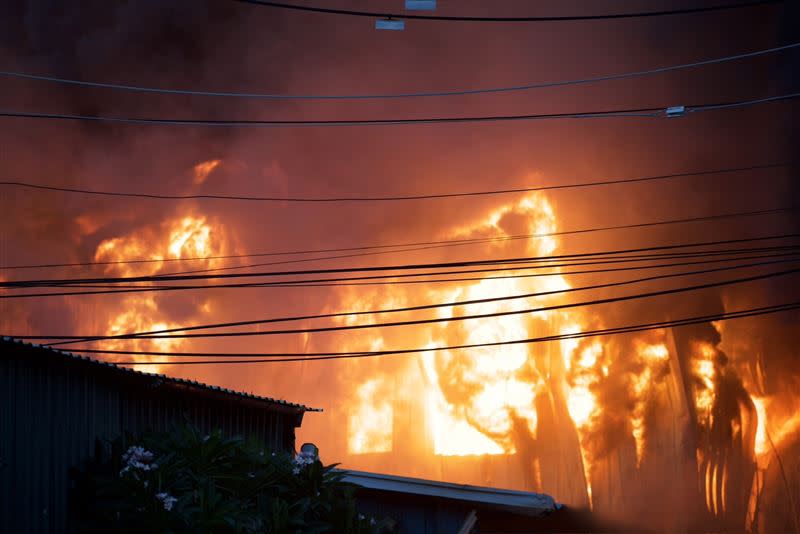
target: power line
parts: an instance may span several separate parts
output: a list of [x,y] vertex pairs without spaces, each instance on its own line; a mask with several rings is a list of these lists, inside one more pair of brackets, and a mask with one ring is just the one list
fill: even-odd
[[435,242],[423,246],[385,252],[377,252],[359,253],[280,261],[253,263],[245,265],[176,271],[161,274],[158,276],[183,275],[216,272],[250,268],[320,261],[327,260],[371,256],[393,253],[417,251],[502,241],[574,235],[614,230],[644,228],[657,226],[700,222],[767,215],[795,211],[795,207],[776,208],[743,212],[737,212],[697,217],[656,221],[652,222],[581,229],[556,232],[507,236],[462,240],[447,240]]
[[[218,360],[139,362],[135,361],[123,362],[110,362],[116,365],[174,365],[271,363],[330,360],[432,352],[451,350],[462,350],[524,344],[533,344],[546,342],[630,333],[676,327],[757,316],[800,309],[800,301],[783,304],[715,314],[685,318],[676,320],[655,322],[575,333],[523,339],[475,344],[363,352],[265,353],[175,353],[152,351],[126,351],[95,349],[70,349],[75,353],[166,356],[228,357],[232,359]],[[265,358],[259,359],[234,360],[234,357]]]
[[[434,241],[391,245],[377,245],[336,249],[250,254],[184,258],[167,258],[162,261],[204,260],[265,256],[346,250],[361,250],[416,245],[428,245],[457,246],[493,242],[578,234],[616,229],[627,229],[661,225],[677,224],[772,214],[796,210],[796,208],[779,208],[775,209],[738,212],[701,217],[670,220],[599,228],[535,234],[526,234],[488,238]],[[163,260],[129,260],[125,261],[93,262],[64,264],[46,264],[0,267],[0,269],[20,269],[71,266],[81,266],[149,263]],[[362,256],[361,254],[333,256],[283,262],[260,263],[241,266],[178,272],[169,274],[184,274],[198,272],[212,272],[229,269],[261,266]],[[769,240],[795,237],[795,233],[785,235],[701,243],[693,245],[670,245],[663,248],[667,249],[685,246],[700,246],[707,244],[741,243],[765,239]],[[7,298],[17,298],[98,294],[106,294],[110,292],[62,292],[16,295],[0,295],[0,299]],[[222,287],[257,287],[262,284],[237,284]],[[202,289],[210,286],[180,286],[173,289]],[[420,248],[393,252],[403,252],[436,248],[427,246]],[[125,291],[117,291],[124,292],[152,291],[156,288],[142,288],[141,290]],[[659,247],[649,247],[635,251],[658,250]],[[549,258],[566,258],[576,255],[560,255]],[[543,261],[549,257],[539,257],[535,261]],[[51,287],[57,287],[57,284],[47,284]],[[272,284],[280,287],[284,285]]]
[[[270,120],[228,119],[222,120],[208,119],[139,118],[129,117],[26,112],[18,111],[0,111],[0,117],[51,120],[80,121],[149,125],[229,127],[302,127],[382,126],[397,125],[456,123],[477,123],[540,120],[570,119],[619,118],[658,118],[669,117],[669,108],[650,108],[568,113],[450,117],[326,120]],[[739,108],[800,97],[800,92],[764,98],[726,103],[679,106],[678,115],[714,110]]]
[[[152,336],[156,338],[176,338],[201,337],[205,338],[240,337],[298,334],[347,331],[404,326],[415,326],[427,324],[437,324],[479,319],[485,319],[515,315],[522,315],[629,301],[722,287],[764,280],[794,274],[800,272],[800,268],[791,269],[746,277],[642,293],[573,303],[561,304],[532,308],[468,315],[376,323],[308,328],[260,331],[254,332],[219,332],[204,334],[190,334],[171,336]],[[26,339],[38,339],[34,335]],[[52,343],[57,346],[63,343]]]
[[[167,263],[171,262],[244,258],[354,251],[446,244],[468,244],[515,240],[537,237],[541,234],[520,234],[516,235],[468,239],[458,239],[400,243],[379,245],[271,252],[263,252],[246,254],[218,255],[175,258],[123,260],[0,266],[0,270],[89,266],[154,263]],[[610,180],[558,185],[475,192],[397,197],[347,197],[323,199],[312,199],[292,198],[284,199],[265,197],[241,197],[245,199],[308,202],[329,201],[327,202],[357,200],[361,201],[374,200],[402,200],[484,195],[530,192],[548,190],[622,184],[679,178],[693,176],[720,174],[785,167],[790,165],[783,163],[774,163],[749,166],[651,176],[626,179]],[[19,182],[0,182],[0,186],[5,185],[18,185],[28,187],[51,189],[75,193],[99,194],[116,196],[121,195],[130,196],[139,194],[131,193],[101,192],[79,189],[60,188]],[[149,198],[171,198],[176,199],[201,198],[197,195],[185,196],[155,195],[145,195]],[[229,198],[221,196],[203,196],[202,198]]]
[[[108,283],[176,281],[256,277],[307,275],[336,274],[342,273],[411,270],[438,269],[509,264],[516,264],[528,262],[537,262],[541,258],[534,256],[509,258],[462,261],[364,267],[348,267],[321,269],[288,271],[272,271],[249,273],[229,273],[202,275],[186,275],[118,277],[98,278],[86,278],[23,280],[0,281],[0,288],[22,288],[55,285]],[[779,239],[795,237],[799,234],[786,234],[781,236],[772,236],[764,238],[751,238],[739,240],[716,241],[706,242],[705,245],[752,241],[763,239]],[[619,250],[615,253],[649,251],[660,249],[660,247],[645,247]],[[575,255],[550,256],[551,259],[555,258],[576,257]],[[780,208],[779,211],[792,210],[795,208]],[[663,248],[680,247],[680,245],[670,245]],[[663,221],[659,224],[670,223],[675,221]],[[641,223],[651,225],[656,223]],[[682,245],[686,246],[700,246],[698,245]]]
[[71,340],[47,344],[51,346],[61,346],[74,343],[124,339],[164,339],[269,335],[278,332],[230,332],[217,334],[173,334],[177,332],[182,332],[258,325],[353,316],[411,312],[472,305],[536,298],[578,292],[612,288],[679,277],[706,274],[786,263],[797,263],[800,259],[795,258],[705,269],[685,272],[663,274],[639,278],[579,287],[486,298],[385,309],[341,312],[310,315],[207,324],[143,332],[135,332],[108,336],[104,335],[56,335],[27,337],[27,339],[48,339]]
[[[534,238],[553,237],[568,235],[576,235],[614,230],[623,230],[699,222],[705,222],[735,218],[759,216],[795,211],[797,208],[778,208],[780,209],[759,210],[748,212],[741,212],[698,217],[657,221],[652,222],[591,228],[548,233],[530,234],[523,237],[513,236],[507,236],[503,241]],[[359,257],[371,255],[385,254],[385,252],[371,252],[373,253],[355,254],[275,262],[255,263],[242,266],[233,266],[164,273],[174,275],[196,273],[215,272],[275,265],[354,257]],[[390,253],[426,250],[456,246],[461,246],[465,244],[478,244],[492,241],[476,241],[471,243],[461,243],[434,245],[388,252]]]
[[[612,180],[604,180],[576,183],[493,190],[416,195],[329,197],[271,197],[247,195],[225,195],[203,194],[183,195],[155,194],[97,190],[44,185],[27,182],[13,181],[0,181],[0,186],[10,186],[78,194],[163,200],[221,200],[311,203],[395,201],[421,200],[510,194],[626,184],[666,180],[696,176],[702,176],[779,168],[788,167],[787,163],[762,164],[701,171],[677,173]],[[340,249],[328,249],[319,252],[347,250],[363,250],[364,247]],[[307,253],[311,251],[301,251],[281,254]],[[250,255],[240,255],[224,257],[245,257]],[[1,267],[5,269],[26,267]],[[83,263],[82,265],[99,264],[97,263]],[[387,246],[380,246],[371,248],[383,248]],[[152,262],[157,260],[138,260]],[[406,246],[404,245],[388,245],[392,246]]]
[[507,93],[568,86],[635,78],[728,62],[780,52],[798,47],[800,43],[794,43],[788,45],[682,64],[629,72],[597,76],[579,79],[534,83],[512,86],[488,88],[399,93],[332,95],[300,95],[257,93],[226,91],[210,91],[163,88],[135,85],[81,80],[11,71],[0,71],[0,76],[86,87],[157,94],[275,100],[361,100],[439,97]]
[[[439,273],[413,273],[393,275],[341,278],[339,279],[304,280],[277,282],[265,282],[188,286],[118,286],[88,285],[70,286],[48,285],[48,287],[109,288],[123,287],[128,289],[94,291],[68,292],[30,293],[8,295],[0,295],[0,299],[10,299],[94,295],[114,295],[120,293],[154,292],[180,290],[197,290],[251,288],[286,288],[333,287],[420,284],[466,282],[506,279],[520,279],[536,277],[568,276],[654,269],[737,261],[743,258],[722,258],[722,259],[637,266],[596,269],[587,269],[575,271],[559,271],[529,274],[416,280],[395,280],[402,277],[437,276],[452,274],[524,270],[544,268],[554,268],[554,266],[534,266],[491,269],[480,269]],[[753,256],[746,256],[745,259],[759,259],[783,257],[793,253]],[[388,281],[346,282],[350,280],[382,279],[392,279]],[[590,262],[589,264],[620,262],[603,262]],[[572,266],[581,264],[569,264]]]
[[317,7],[262,0],[235,0],[241,3],[251,4],[274,8],[322,14],[375,18],[384,18],[414,20],[464,22],[548,22],[589,21],[655,17],[705,13],[737,9],[781,3],[784,0],[759,0],[729,4],[721,4],[702,7],[668,10],[591,15],[549,16],[506,17],[483,17],[435,15],[421,15],[404,13],[374,12]]
[[577,113],[501,116],[406,119],[326,120],[223,120],[141,118],[44,113],[0,111],[0,117],[101,122],[158,125],[187,126],[244,127],[280,127],[303,126],[340,126],[385,125],[467,122],[486,122],[520,120],[616,117],[660,117],[663,113],[663,108],[642,108],[638,109]]

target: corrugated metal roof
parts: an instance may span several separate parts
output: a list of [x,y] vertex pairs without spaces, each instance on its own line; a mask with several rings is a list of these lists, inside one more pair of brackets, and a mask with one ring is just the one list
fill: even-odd
[[170,383],[187,386],[199,389],[271,404],[284,406],[288,408],[295,408],[299,411],[308,412],[322,412],[321,408],[314,408],[280,399],[256,395],[192,380],[174,377],[163,374],[144,372],[65,351],[37,344],[26,342],[19,339],[3,336],[1,339],[3,343],[11,343],[35,349],[42,350],[68,358],[89,363],[114,371],[147,377],[156,378]]
[[491,506],[521,509],[533,514],[540,514],[550,512],[559,508],[551,496],[544,494],[522,491],[457,484],[368,472],[349,470],[341,470],[345,475],[344,480],[351,483],[373,490],[428,496],[479,503]]

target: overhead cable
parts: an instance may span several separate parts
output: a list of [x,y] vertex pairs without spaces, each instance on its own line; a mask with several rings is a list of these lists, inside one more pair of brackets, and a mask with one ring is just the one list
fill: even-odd
[[[677,106],[667,108],[657,107],[570,113],[476,116],[374,119],[292,120],[217,119],[143,118],[117,116],[30,112],[24,111],[0,111],[0,117],[65,121],[85,121],[99,123],[109,123],[172,126],[234,127],[336,127],[410,125],[456,123],[479,123],[542,120],[573,119],[630,118],[662,118],[714,110],[740,108],[772,102],[794,99],[800,97],[800,93],[791,93],[769,97],[724,103]],[[675,108],[680,108],[680,113],[670,113]]]
[[486,94],[508,93],[635,78],[728,62],[771,54],[800,47],[800,42],[792,44],[722,57],[637,71],[597,76],[579,79],[534,83],[502,87],[398,93],[370,94],[320,95],[309,94],[303,95],[262,93],[227,91],[212,91],[162,88],[136,85],[90,81],[11,71],[0,71],[0,76],[11,78],[57,83],[75,86],[157,94],[209,97],[222,97],[269,100],[362,100],[443,97]]
[[[163,275],[116,277],[10,280],[0,281],[0,288],[21,288],[55,285],[109,283],[144,282],[176,281],[239,278],[334,274],[360,272],[368,272],[437,269],[455,268],[473,266],[491,266],[539,261],[538,256],[523,256],[521,257],[487,259],[451,262],[424,263],[378,266],[352,267],[286,271],[273,271],[242,273],[226,273],[161,276]],[[628,252],[655,250],[654,247],[628,249]],[[787,234],[782,236],[774,236],[768,239],[793,237],[797,234]],[[731,243],[739,240],[717,241],[717,243]],[[764,238],[750,238],[739,242],[760,239]]]
[[695,14],[739,9],[783,3],[784,0],[757,0],[735,3],[719,4],[701,7],[666,10],[587,15],[536,16],[516,17],[482,16],[428,15],[411,14],[403,12],[376,12],[330,8],[270,1],[266,0],[234,0],[241,3],[252,4],[267,7],[321,14],[373,18],[383,18],[403,20],[421,20],[428,21],[516,23],[521,22],[555,22],[592,21],[656,17]]
[[[215,365],[314,361],[386,356],[390,355],[422,353],[455,350],[465,350],[503,346],[529,344],[612,335],[686,326],[733,319],[751,317],[800,309],[800,301],[796,301],[777,305],[672,320],[638,324],[620,327],[532,338],[473,344],[362,352],[256,353],[174,353],[159,351],[128,351],[97,349],[69,349],[73,353],[130,355],[139,356],[170,356],[227,357],[223,360],[173,361],[132,361],[110,362],[119,365],[184,365],[211,364]],[[237,357],[256,358],[261,359],[232,359]]]
[[[50,288],[102,288],[97,291],[50,292],[40,293],[23,293],[0,295],[0,299],[21,299],[25,298],[114,295],[118,293],[131,293],[185,290],[246,289],[338,287],[395,285],[470,282],[506,279],[519,279],[560,276],[568,276],[657,269],[728,262],[755,259],[779,258],[795,255],[791,252],[717,259],[686,262],[678,262],[597,269],[588,269],[564,271],[560,270],[527,274],[509,274],[498,276],[423,279],[407,280],[398,278],[449,275],[466,273],[515,272],[533,269],[556,268],[560,266],[547,265],[465,270],[427,273],[410,273],[372,276],[309,280],[295,280],[276,282],[259,282],[205,285],[146,286],[130,285],[61,285],[53,284],[44,286]],[[624,261],[609,261],[574,263],[566,266],[624,263],[628,261],[650,261],[648,260],[628,260]],[[352,283],[350,280],[371,280]],[[699,254],[695,256],[705,257],[710,254]]]
[[[179,338],[188,337],[217,338],[299,334],[349,331],[380,328],[411,326],[417,326],[425,324],[438,324],[509,316],[514,315],[526,315],[575,308],[580,308],[677,294],[760,281],[800,273],[800,267],[785,270],[738,278],[648,292],[570,303],[552,305],[533,308],[510,310],[477,314],[402,321],[364,323],[360,324],[277,330],[237,332],[220,332],[201,334],[189,334],[162,336]],[[152,336],[156,338],[161,336]]]
[[[315,197],[272,197],[249,195],[192,194],[186,195],[142,193],[119,191],[108,191],[47,185],[17,181],[0,181],[0,186],[9,186],[78,194],[162,200],[220,200],[313,203],[354,202],[403,201],[510,194],[604,186],[608,186],[692,177],[788,167],[787,163],[770,163],[764,164],[700,171],[655,175],[623,179],[595,181],[493,190],[416,195]],[[301,251],[299,252],[284,252],[279,254],[309,253],[313,251]],[[23,266],[2,268],[26,268]],[[369,247],[370,248],[384,248],[387,246]],[[355,249],[332,249],[335,251]],[[331,249],[318,251],[328,253]],[[162,260],[139,260],[149,262]],[[224,257],[242,257],[246,255]],[[363,250],[363,246],[356,249]]]
[[[47,344],[53,346],[62,346],[66,344],[114,339],[163,339],[270,335],[276,332],[232,332],[204,334],[185,334],[185,332],[300,321],[369,315],[413,312],[437,309],[546,297],[584,291],[593,291],[687,276],[705,275],[720,272],[787,263],[797,263],[800,258],[795,258],[761,262],[664,274],[586,286],[484,298],[386,309],[347,311],[323,314],[251,320],[180,327],[151,331],[135,332],[108,336],[102,335],[62,335],[36,336],[35,339],[49,339],[72,340]],[[294,330],[288,333],[299,333]]]
[[[713,221],[778,214],[796,211],[797,208],[777,208],[779,209],[758,210],[746,212],[740,212],[697,217],[656,221],[623,225],[617,225],[546,233],[530,234],[524,237],[514,236],[508,236],[500,241],[507,241],[583,234],[617,230],[637,229],[650,227]],[[209,273],[267,266],[311,262],[315,261],[379,255],[388,252],[371,252],[354,254],[272,262],[253,263],[245,265],[176,271],[162,274],[167,275],[177,275],[199,273]],[[390,251],[387,253],[417,251],[460,246],[467,244],[478,244],[494,241],[477,241],[469,243],[459,243],[424,246],[404,249],[399,251]]]

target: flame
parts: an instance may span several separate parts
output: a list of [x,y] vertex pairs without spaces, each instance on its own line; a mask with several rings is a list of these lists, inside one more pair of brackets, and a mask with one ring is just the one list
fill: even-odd
[[[646,411],[653,389],[657,366],[665,364],[669,359],[669,351],[664,343],[651,344],[637,338],[634,343],[640,366],[640,372],[631,374],[632,391],[635,399],[635,405],[630,421],[636,448],[637,465],[640,465],[643,457],[645,444],[645,419]],[[657,331],[654,335],[663,335],[664,331]]]
[[[226,238],[221,231],[215,231],[205,216],[187,214],[166,221],[160,225],[147,227],[133,231],[126,235],[103,240],[95,249],[94,261],[106,263],[104,272],[117,276],[141,276],[157,274],[169,264],[173,269],[181,266],[182,262],[166,262],[165,259],[202,258],[224,254],[227,249]],[[160,330],[178,328],[178,324],[168,319],[168,313],[160,308],[158,299],[152,294],[129,294],[118,300],[108,312],[109,318],[105,326],[104,335],[112,336],[131,332]],[[99,344],[106,350],[123,350],[167,352],[179,350],[185,343],[182,339],[107,339]],[[197,313],[210,315],[212,308],[210,302],[206,300],[198,304]],[[208,259],[190,264],[196,268],[199,263],[204,269],[217,265],[217,260]],[[150,361],[149,357],[135,356],[135,361]],[[158,372],[158,365],[148,369]],[[141,263],[137,260],[150,260]]]
[[[593,387],[609,375],[609,360],[601,341],[581,343],[576,338],[559,342],[562,370],[550,375],[546,346],[518,344],[425,353],[417,357],[424,380],[417,382],[418,395],[425,400],[425,417],[433,454],[443,457],[511,455],[517,453],[517,436],[523,431],[534,441],[539,438],[536,398],[554,386],[564,390],[567,412],[580,434],[580,454],[587,483],[586,492],[590,495],[591,446],[590,434],[600,407]],[[578,310],[505,315],[445,324],[417,330],[420,345],[430,346],[486,344],[530,337],[541,332],[578,332],[591,322]],[[483,279],[473,283],[427,289],[412,296],[401,286],[382,288],[368,295],[347,289],[340,300],[347,309],[361,310],[408,305],[412,302],[431,302],[474,301],[503,295],[562,290],[571,287],[561,275],[544,277],[509,279]],[[474,222],[453,229],[447,237],[504,237],[523,234],[536,235],[522,243],[527,255],[552,255],[559,243],[550,235],[557,230],[554,209],[542,194],[531,194],[513,203],[496,208]],[[385,425],[390,425],[387,406],[361,394],[359,389],[355,400],[359,423],[350,425],[348,440],[350,453],[357,449],[363,453],[385,451],[389,445]],[[563,301],[561,296],[553,295],[536,299],[484,302],[463,306],[437,309],[436,317],[447,318],[468,314],[485,315],[522,310]],[[486,244],[491,248],[509,247],[516,244],[500,240]],[[384,341],[380,334],[368,334],[372,337],[359,343]],[[372,371],[362,384],[367,384],[382,372]],[[361,316],[341,320],[348,323],[365,322]],[[412,372],[415,367],[410,366],[402,372]],[[368,321],[378,321],[378,315]],[[390,339],[386,345],[397,343]]]
[[351,412],[349,423],[349,432],[348,447],[350,452],[355,454],[387,452],[392,450],[392,434],[393,408],[386,390],[387,385],[384,379],[375,378],[365,382],[358,387],[356,391],[358,402],[358,408]]
[[716,349],[710,344],[706,342],[695,342],[694,349],[691,360],[693,376],[695,378],[694,389],[695,404],[698,420],[702,425],[707,426],[711,424],[712,420],[711,414],[715,398],[715,383],[717,376],[717,371],[715,365],[714,358],[716,354]]
[[211,173],[221,164],[222,160],[218,159],[214,159],[199,163],[194,166],[194,171],[193,184],[198,185],[203,184]]
[[767,399],[763,397],[751,396],[751,400],[752,400],[756,409],[758,421],[755,442],[755,451],[758,457],[762,457],[768,453],[770,449],[767,441],[766,432],[767,434],[766,426],[767,418],[766,405]]
[[598,380],[596,363],[603,350],[602,346],[598,341],[573,354],[579,355],[570,365],[572,378],[568,395],[568,409],[571,417],[580,430],[587,426],[590,418],[597,409],[597,403],[596,396],[591,392],[591,388]]
[[[350,388],[344,398],[347,462],[364,455],[380,455],[401,451],[410,444],[436,458],[434,465],[466,465],[479,456],[483,466],[512,455],[531,463],[526,489],[560,492],[559,488],[536,486],[549,483],[544,448],[554,442],[559,455],[573,457],[558,475],[583,479],[585,495],[569,491],[560,500],[573,498],[576,505],[602,503],[611,485],[608,479],[625,470],[646,474],[652,462],[642,460],[671,444],[652,441],[667,436],[677,444],[685,437],[673,429],[696,414],[698,435],[695,494],[712,515],[722,516],[731,510],[733,483],[738,480],[735,467],[720,461],[708,445],[715,415],[724,423],[719,406],[725,399],[725,380],[732,372],[719,348],[703,340],[692,344],[683,370],[667,329],[617,338],[564,339],[552,344],[513,344],[434,352],[401,359],[345,361]],[[551,334],[570,334],[604,327],[603,316],[588,308],[495,316],[569,301],[567,296],[557,295],[438,308],[411,316],[449,319],[474,314],[486,317],[407,328],[363,330],[358,335],[325,340],[343,351],[397,347],[487,344]],[[165,220],[98,243],[94,257],[107,273],[122,276],[146,275],[184,268],[214,268],[233,246],[221,227],[208,217],[188,209]],[[436,238],[500,238],[482,245],[486,256],[546,256],[559,249],[556,212],[546,196],[535,193],[477,214],[450,227]],[[453,301],[478,301],[500,296],[570,289],[567,279],[556,272],[554,276],[476,280],[458,283],[336,288],[330,309],[360,311]],[[176,328],[157,295],[129,295],[115,303],[103,327],[109,336],[132,331]],[[800,428],[800,413],[788,414],[777,398],[750,394],[756,414],[755,451],[759,469],[765,469],[773,453],[769,438],[777,445]],[[168,351],[180,350],[185,343],[178,338],[104,341],[103,348]],[[335,323],[349,325],[398,320],[396,313],[336,317]],[[209,160],[194,167],[194,184],[203,184],[222,161]],[[741,437],[755,420],[752,416],[725,423],[725,430]],[[659,410],[680,405],[683,413],[670,422],[652,422]],[[195,314],[210,315],[218,308],[208,299],[193,302]],[[95,220],[76,221],[83,234],[92,235],[98,230]],[[420,468],[427,477],[436,478],[428,465]],[[151,260],[143,263],[116,263],[135,259]],[[504,239],[532,233],[529,239]],[[619,439],[607,439],[610,432],[619,432]],[[305,336],[303,344],[313,343],[314,336]],[[747,391],[764,390],[745,383]],[[724,339],[723,323],[715,325]],[[757,480],[752,482],[756,492],[761,490]]]
[[[441,457],[513,455],[518,452],[517,438],[522,428],[532,440],[553,438],[539,435],[539,417],[535,403],[539,395],[554,391],[563,392],[564,407],[578,437],[580,463],[586,483],[586,495],[592,500],[592,474],[597,452],[596,434],[604,409],[597,392],[614,378],[614,354],[608,351],[606,339],[561,339],[552,355],[548,346],[517,344],[425,353],[417,357],[423,380],[415,382],[416,394],[424,400],[426,424],[432,453]],[[482,319],[449,323],[415,330],[418,345],[431,347],[447,345],[487,344],[551,333],[569,334],[603,325],[599,318],[579,309],[496,316],[491,314],[522,310],[564,301],[564,296],[558,294],[540,298],[476,303],[472,305],[437,309],[434,315],[444,319],[468,314],[489,315]],[[359,311],[387,307],[400,307],[423,302],[473,301],[504,295],[568,289],[570,285],[562,275],[544,277],[507,279],[485,279],[457,286],[439,286],[412,293],[403,286],[382,287],[366,294],[352,289],[343,290],[340,302],[343,307]],[[559,243],[551,234],[557,231],[555,211],[543,195],[535,193],[513,203],[496,208],[474,222],[456,227],[448,235],[452,237],[504,237],[526,233],[540,235],[524,242],[527,255],[552,255]],[[663,375],[669,372],[669,351],[664,341],[665,331],[657,331],[635,339],[636,369],[629,373],[628,382],[633,408],[628,417],[630,437],[635,442],[637,466],[642,460],[646,440],[645,415]],[[375,378],[388,376],[388,369],[369,371],[356,391],[348,440],[350,453],[385,452],[392,449],[390,405],[374,399]],[[390,346],[410,344],[404,335],[370,333],[358,342]],[[342,323],[377,322],[381,316],[375,315],[366,320],[361,315],[341,319]],[[486,244],[490,248],[509,247],[509,243],[501,240]],[[392,373],[415,373],[413,364]]]
[[184,256],[191,256],[204,258],[210,256],[210,248],[211,244],[210,239],[211,229],[206,223],[205,219],[188,216],[182,219],[177,228],[174,228],[170,233],[168,250],[173,258],[180,258]]
[[[537,423],[533,402],[539,382],[530,378],[530,349],[524,345],[509,345],[482,349],[464,350],[425,354],[419,358],[425,381],[419,385],[429,413],[428,425],[435,454],[444,456],[509,454],[515,451],[511,437],[513,420],[523,421],[529,432],[535,435]],[[524,315],[509,315],[488,320],[449,324],[442,328],[433,328],[427,331],[430,346],[453,344],[480,344],[528,337],[528,326]],[[513,212],[529,219],[525,231],[531,233],[546,233],[554,229],[554,216],[544,197],[536,195],[521,200],[517,203],[491,212],[474,224],[454,229],[449,236],[503,235],[504,218]],[[478,300],[500,295],[530,292],[532,288],[563,287],[563,281],[555,280],[522,281],[511,279],[484,279],[470,285],[427,290],[425,296],[427,301]],[[403,289],[394,288],[372,298],[354,293],[343,297],[346,307],[356,310],[403,305],[411,300]],[[531,303],[518,300],[484,303],[461,307],[439,309],[436,316],[445,318],[463,314],[486,314],[525,309]],[[361,398],[356,413],[371,413],[355,434],[379,433],[379,429],[369,430],[363,428],[379,421],[374,415],[377,408]],[[540,254],[552,249],[550,243],[533,240],[527,245]],[[366,322],[362,316],[343,318],[344,323]],[[359,441],[351,430],[349,442]],[[461,391],[454,391],[452,384],[458,384]],[[377,315],[367,321],[378,321]]]

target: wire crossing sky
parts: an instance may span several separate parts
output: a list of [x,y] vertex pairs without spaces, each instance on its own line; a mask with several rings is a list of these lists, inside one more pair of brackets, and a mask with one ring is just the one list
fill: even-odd
[[732,167],[709,170],[657,175],[633,178],[538,186],[508,189],[431,194],[391,196],[351,196],[329,197],[272,197],[249,195],[230,195],[198,194],[178,195],[113,191],[105,191],[90,189],[65,187],[15,181],[1,181],[0,186],[16,187],[77,194],[162,200],[218,200],[311,203],[366,202],[423,200],[509,194],[626,184],[666,180],[680,178],[781,168],[789,165],[782,163],[768,163],[759,165]]
[[[107,350],[101,349],[70,349],[71,352],[93,354],[151,355],[162,356],[229,357],[230,359],[216,360],[140,362],[112,362],[117,365],[171,365],[271,363],[387,356],[398,354],[408,354],[492,347],[523,344],[529,344],[636,332],[728,320],[739,318],[751,317],[800,309],[800,300],[776,305],[678,319],[676,320],[637,324],[620,327],[541,337],[474,344],[364,352],[264,353],[231,353],[217,352],[205,353]],[[240,360],[232,359],[237,357],[264,358]]]
[[302,5],[264,0],[233,0],[241,3],[252,4],[268,7],[322,14],[362,17],[436,21],[471,22],[557,22],[610,20],[670,16],[694,14],[762,6],[782,3],[786,0],[756,0],[744,2],[720,4],[702,7],[668,10],[586,15],[536,16],[501,17],[497,16],[474,16],[420,15],[408,13],[376,12],[340,9]]
[[[514,115],[404,118],[318,120],[268,120],[246,119],[219,119],[143,118],[117,116],[27,112],[23,111],[0,111],[0,117],[60,121],[81,121],[143,125],[224,127],[328,127],[415,125],[430,124],[507,122],[541,120],[599,119],[606,118],[672,118],[667,107],[638,108],[584,112]],[[723,103],[680,106],[679,116],[686,114],[725,109],[741,108],[756,105],[798,98],[800,93],[790,93],[763,98]]]
[[739,54],[675,65],[630,72],[596,76],[579,79],[534,83],[502,87],[470,89],[436,90],[417,92],[374,94],[317,95],[311,94],[299,95],[225,91],[214,91],[162,88],[148,86],[90,81],[11,71],[0,71],[0,76],[14,78],[86,87],[156,94],[277,100],[366,100],[441,97],[486,94],[508,93],[585,84],[641,77],[733,61],[776,53],[800,47],[800,42],[787,45]]
[[[277,333],[306,333],[312,330],[242,332],[201,334],[175,334],[181,332],[269,324],[315,319],[323,319],[348,316],[407,312],[508,301],[603,289],[686,276],[690,276],[787,263],[797,263],[800,258],[795,258],[760,262],[674,273],[670,273],[624,280],[602,284],[520,294],[422,305],[399,308],[372,310],[354,310],[332,313],[312,315],[263,319],[189,326],[143,332],[133,332],[111,336],[65,335],[33,336],[10,336],[31,339],[56,339],[73,341],[47,344],[56,345],[112,339],[160,339],[271,335]],[[383,326],[377,322],[376,327]],[[473,317],[464,316],[468,319]]]

